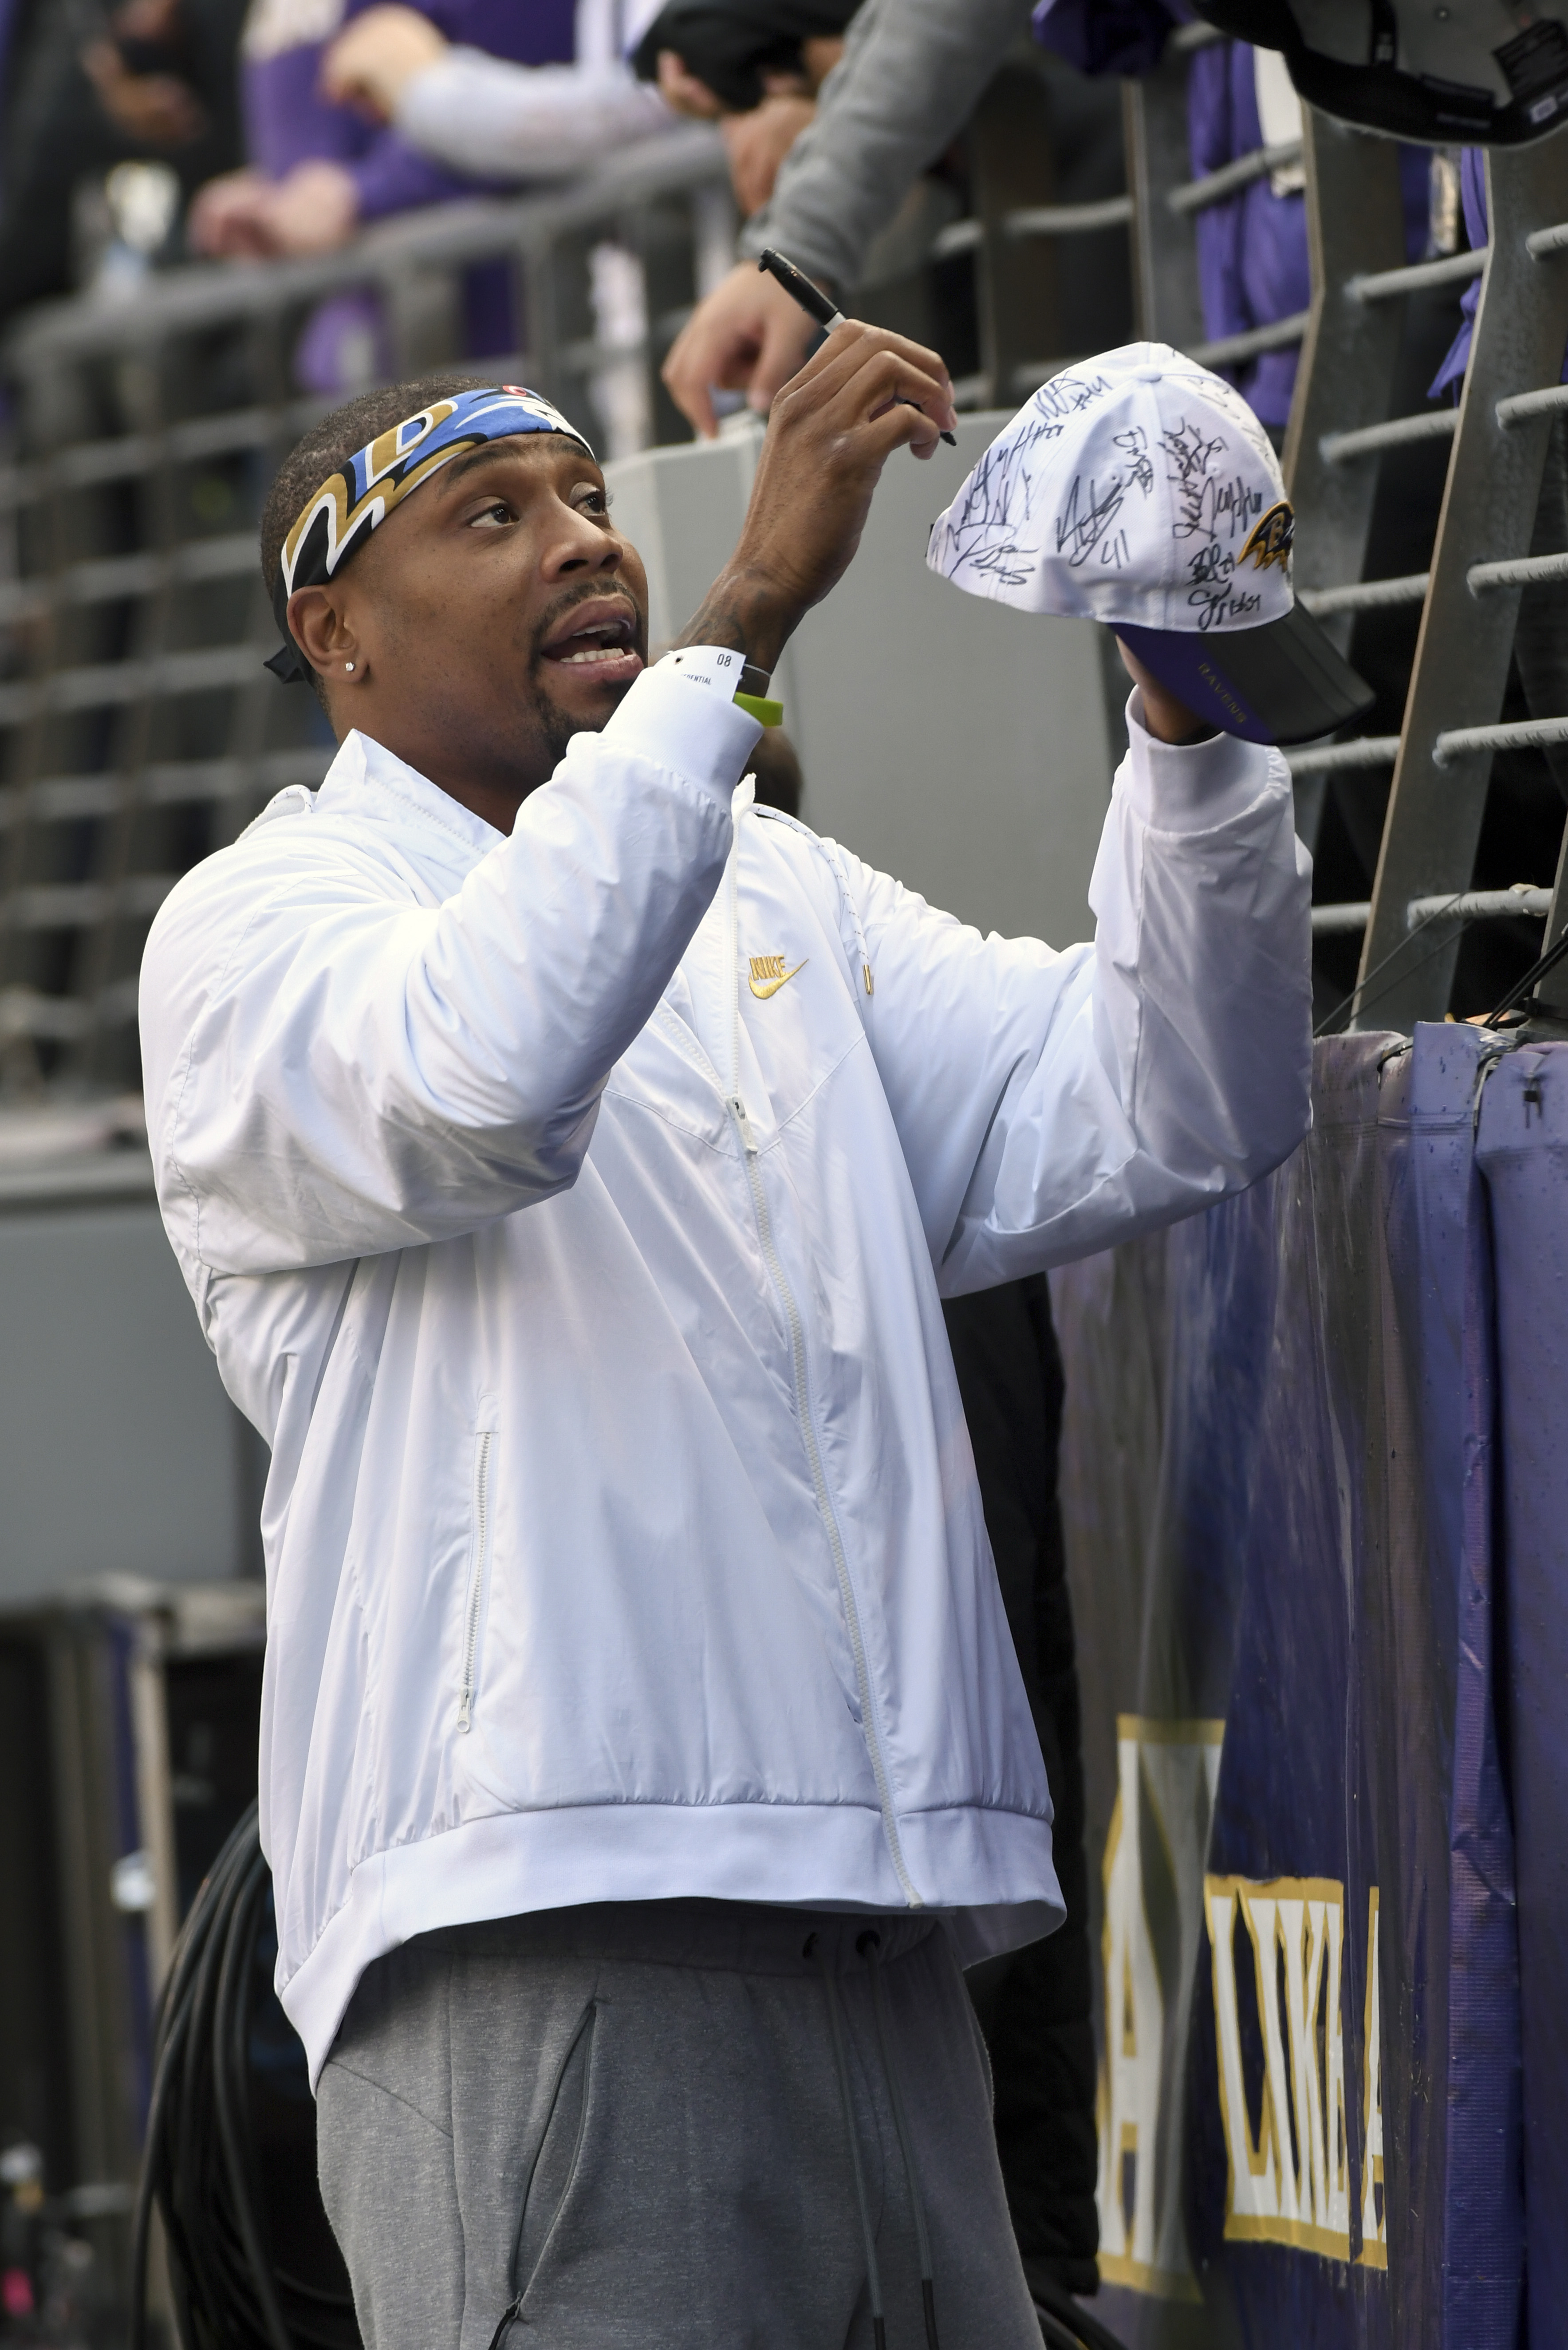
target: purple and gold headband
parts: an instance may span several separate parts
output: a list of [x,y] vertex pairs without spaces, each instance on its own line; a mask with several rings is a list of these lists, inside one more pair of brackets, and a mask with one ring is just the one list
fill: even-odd
[[286,683],[306,679],[310,673],[288,630],[286,604],[296,588],[326,583],[410,494],[452,460],[485,442],[522,433],[550,432],[565,435],[593,454],[584,436],[543,396],[524,387],[503,385],[462,392],[440,400],[376,437],[331,475],[311,496],[286,536],[272,591],[275,614],[285,644],[265,665]]

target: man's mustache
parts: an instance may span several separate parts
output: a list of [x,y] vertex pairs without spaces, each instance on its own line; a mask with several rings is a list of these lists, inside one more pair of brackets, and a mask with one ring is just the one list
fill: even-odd
[[572,611],[585,605],[614,600],[624,604],[632,628],[631,646],[645,659],[647,655],[647,618],[628,590],[620,582],[607,585],[586,585],[562,597],[543,615],[535,631],[532,656],[536,664],[542,660],[544,648],[555,637]]

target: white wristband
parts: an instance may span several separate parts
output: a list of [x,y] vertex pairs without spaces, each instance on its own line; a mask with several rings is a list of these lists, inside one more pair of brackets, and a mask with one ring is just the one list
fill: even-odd
[[731,703],[741,686],[746,657],[733,649],[696,645],[668,653],[655,666],[659,669],[672,668],[680,671],[683,679],[715,694]]

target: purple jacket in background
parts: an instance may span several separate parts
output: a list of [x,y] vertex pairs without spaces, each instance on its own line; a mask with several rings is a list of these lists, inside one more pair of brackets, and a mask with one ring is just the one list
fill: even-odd
[[1173,24],[1192,21],[1195,12],[1188,0],[1039,0],[1033,16],[1034,38],[1089,77],[1109,73],[1136,78],[1151,71],[1158,63]]
[[[1215,341],[1294,314],[1308,307],[1311,284],[1303,194],[1275,195],[1267,178],[1196,216],[1199,275],[1206,335]],[[1151,70],[1174,24],[1193,19],[1189,0],[1041,0],[1033,18],[1036,38],[1085,72],[1137,75]],[[1263,143],[1256,102],[1253,49],[1246,44],[1228,39],[1197,50],[1189,69],[1188,103],[1190,163],[1194,177],[1211,172]],[[1299,354],[1293,348],[1265,354],[1244,369],[1226,370],[1265,425],[1282,428],[1288,419]],[[1428,234],[1428,159],[1424,149],[1401,150],[1407,250],[1411,260],[1423,256]]]
[[[378,128],[351,109],[326,102],[317,87],[325,43],[309,43],[244,65],[243,97],[250,161],[270,178],[281,178],[302,161],[323,159],[344,164],[358,185],[360,218],[367,221],[465,194],[476,184],[415,150],[391,128]],[[575,0],[421,0],[421,10],[449,40],[516,63],[536,65],[572,61],[575,44]],[[348,0],[345,21],[373,1]]]
[[[1483,151],[1471,148],[1462,151],[1460,176],[1462,204],[1469,247],[1473,251],[1481,248],[1490,240]],[[1428,397],[1435,399],[1445,390],[1462,382],[1468,365],[1480,287],[1479,277],[1468,286],[1460,302],[1464,321],[1429,390]],[[1568,354],[1564,358],[1561,380],[1568,382]]]
[[[1199,213],[1195,220],[1200,293],[1209,338],[1234,335],[1303,310],[1311,301],[1310,273],[1303,194],[1274,195],[1268,178],[1254,182],[1238,196]],[[1263,144],[1256,101],[1253,50],[1247,45],[1228,41],[1199,50],[1190,61],[1188,91],[1190,154],[1194,177],[1210,172]],[[1299,354],[1291,348],[1266,354],[1232,376],[1262,422],[1282,428],[1288,419]]]

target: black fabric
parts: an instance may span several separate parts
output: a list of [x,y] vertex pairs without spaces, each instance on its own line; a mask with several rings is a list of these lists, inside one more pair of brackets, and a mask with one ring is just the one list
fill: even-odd
[[1072,2293],[1094,2292],[1097,2285],[1096,2091],[1080,1701],[1057,1488],[1063,1381],[1045,1278],[1038,1276],[946,1303],[944,1311],[1002,1597],[1046,1765],[1054,1807],[1055,1863],[1068,1914],[1057,1934],[969,1971],[968,1981],[992,2058],[999,2156],[1021,2254]]
[[291,639],[261,664],[284,684],[307,681],[311,673],[297,648]]
[[638,46],[632,63],[639,78],[656,81],[659,53],[668,48],[680,56],[688,71],[706,85],[727,109],[747,111],[760,104],[764,95],[762,77],[764,71],[799,72],[802,68],[801,44],[808,38],[841,36],[855,13],[860,0],[669,0]]
[[[1568,105],[1568,33],[1555,16],[1542,16],[1501,49],[1489,49],[1485,31],[1477,26],[1466,63],[1475,81],[1450,80],[1399,69],[1395,63],[1400,5],[1415,13],[1408,0],[1363,0],[1366,61],[1351,65],[1329,56],[1303,37],[1287,0],[1195,0],[1199,15],[1234,38],[1282,51],[1300,98],[1345,122],[1411,141],[1438,145],[1456,142],[1511,146],[1531,142],[1561,128]],[[1495,104],[1489,86],[1494,58],[1511,89],[1510,102]],[[1342,14],[1335,18],[1336,32],[1346,21]]]

